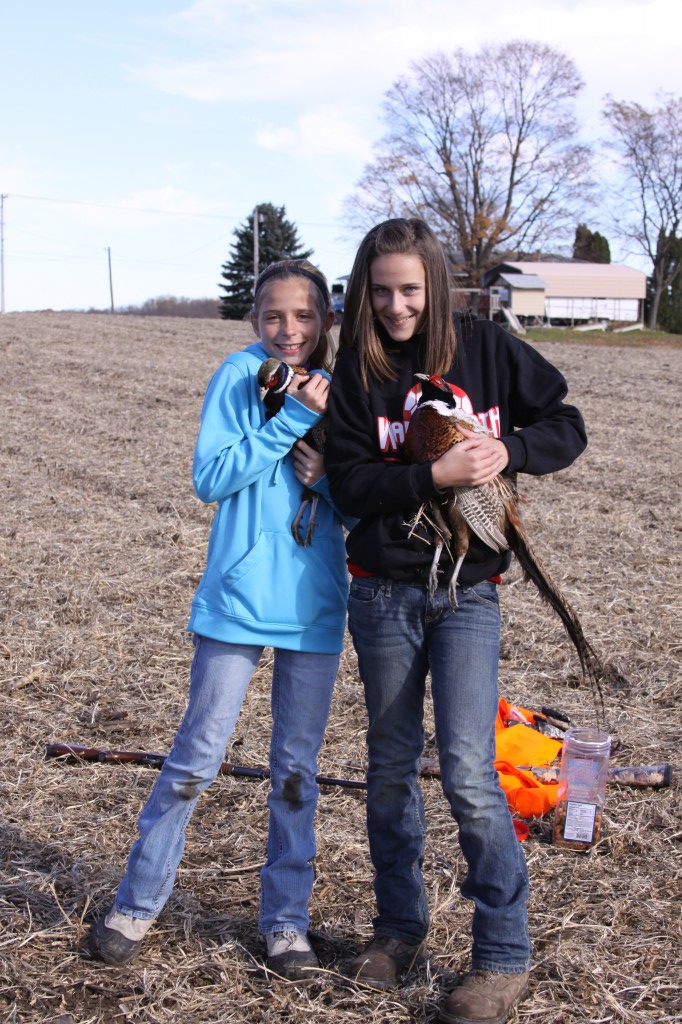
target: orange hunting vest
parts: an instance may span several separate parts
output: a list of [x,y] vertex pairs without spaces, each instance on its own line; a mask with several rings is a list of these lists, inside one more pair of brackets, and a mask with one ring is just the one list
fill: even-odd
[[524,718],[532,722],[533,712],[508,703],[504,698],[500,698],[496,723],[496,755],[495,766],[511,812],[522,818],[542,817],[557,803],[557,784],[546,784],[541,782],[529,771],[519,770],[518,765],[534,767],[547,766],[557,757],[562,747],[561,741],[549,738],[523,722],[514,722],[513,717]]

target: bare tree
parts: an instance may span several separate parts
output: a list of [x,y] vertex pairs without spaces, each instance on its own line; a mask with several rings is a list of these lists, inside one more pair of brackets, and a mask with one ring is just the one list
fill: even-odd
[[603,113],[612,133],[612,147],[620,163],[626,188],[619,193],[625,208],[618,209],[618,229],[620,234],[634,242],[637,249],[652,261],[651,298],[648,320],[648,327],[656,328],[661,297],[682,274],[682,263],[679,258],[679,242],[682,232],[682,98],[667,94],[660,94],[660,106],[653,110],[648,110],[636,103],[615,100],[610,95]]
[[384,118],[388,131],[376,146],[377,158],[368,166],[346,206],[351,225],[361,227],[390,216],[423,216],[448,247],[453,263],[466,270],[473,281],[503,254],[518,250],[532,251],[573,229],[578,208],[589,191],[590,150],[576,142],[577,125],[572,106],[583,84],[572,60],[552,47],[537,42],[516,41],[484,48],[476,55],[458,49],[450,56],[439,52],[411,65],[409,74],[400,78],[385,95]]

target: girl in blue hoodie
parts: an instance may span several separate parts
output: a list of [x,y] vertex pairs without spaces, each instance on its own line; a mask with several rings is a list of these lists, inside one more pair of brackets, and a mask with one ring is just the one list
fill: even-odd
[[[315,777],[343,641],[347,594],[344,540],[341,522],[331,502],[321,456],[301,439],[326,411],[332,351],[329,331],[333,321],[329,291],[321,271],[305,260],[287,260],[268,266],[257,279],[251,322],[258,340],[244,350],[230,355],[211,379],[204,402],[193,467],[195,489],[202,501],[218,503],[209,539],[206,568],[194,598],[188,627],[195,640],[188,705],[171,751],[138,822],[139,833],[111,909],[91,928],[89,943],[92,956],[110,964],[125,964],[137,954],[147,931],[169,898],[184,845],[186,827],[199,797],[218,773],[249,683],[265,647],[274,647],[267,859],[261,874],[260,930],[267,943],[269,968],[290,979],[300,978],[320,966],[307,938],[315,849],[313,822],[318,793]],[[306,374],[294,376],[278,414],[267,418],[256,375],[269,356],[306,369]],[[300,504],[302,484],[320,493],[313,541],[306,548],[295,542],[289,526]]]

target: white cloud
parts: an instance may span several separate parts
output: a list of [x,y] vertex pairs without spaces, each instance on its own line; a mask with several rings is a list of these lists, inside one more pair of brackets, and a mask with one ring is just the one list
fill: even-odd
[[[385,92],[412,63],[435,51],[477,50],[484,44],[521,38],[540,40],[573,57],[587,85],[577,108],[587,136],[597,140],[605,131],[599,116],[605,93],[651,105],[658,87],[679,93],[679,0],[489,0],[484,11],[458,0],[341,0],[329,5],[309,0],[184,0],[146,5],[124,0],[115,9],[91,3],[77,30],[60,9],[48,17],[50,45],[37,58],[30,14],[17,4],[15,17],[25,22],[25,53],[18,50],[15,71],[9,56],[0,72],[9,76],[13,101],[7,110],[0,190],[11,198],[5,202],[8,304],[34,301],[37,278],[41,280],[41,303],[100,304],[108,297],[89,299],[84,268],[91,262],[96,279],[106,288],[105,247],[114,254],[117,297],[122,303],[162,293],[190,294],[194,263],[201,277],[194,294],[209,294],[236,225],[259,200],[283,203],[328,274],[348,272],[353,248],[337,241],[344,224],[342,203],[383,132],[380,106]],[[25,69],[36,66],[52,87],[38,107],[33,90],[20,88]],[[182,258],[185,265],[173,282],[168,261]],[[146,275],[163,263],[162,284]],[[92,105],[74,108],[74,97],[92,97]],[[41,257],[49,259],[49,275],[36,270]],[[589,222],[610,236],[604,202],[604,226]],[[122,60],[131,65],[126,80],[121,80]]]
[[47,177],[44,166],[34,156],[25,164],[17,163],[0,163],[0,190],[4,194],[11,194],[38,193],[44,188]]
[[[410,0],[344,0],[325,8],[312,0],[299,0],[296,6],[271,0],[197,0],[160,26],[183,41],[177,57],[162,53],[163,30],[159,34],[159,49],[129,73],[159,92],[201,103],[236,105],[235,114],[266,105],[271,112],[255,135],[258,146],[285,151],[312,137],[305,124],[314,121],[315,113],[305,113],[312,101],[330,108],[339,125],[338,138],[347,140],[353,153],[368,154],[363,135],[376,140],[381,133],[380,113],[382,96],[399,75],[408,71],[410,63],[436,50],[451,51],[458,47],[474,51],[487,42],[497,43],[516,38],[534,38],[564,50],[574,58],[587,84],[578,108],[592,135],[601,129],[599,114],[605,93],[649,102],[656,87],[679,89],[677,42],[674,31],[661,32],[653,26],[676,25],[678,0],[532,0],[510,5],[507,0],[490,0],[483,19],[477,10],[446,0],[424,0],[417,6]],[[321,130],[317,141],[329,153],[341,151],[332,133]],[[280,124],[279,113],[285,107],[285,125]],[[642,41],[655,36],[655,47]]]
[[454,31],[459,19],[449,2],[428,0],[417,9],[409,0],[383,1],[368,5],[360,0],[346,0],[325,9],[311,0],[299,0],[295,7],[287,3],[236,2],[232,0],[199,0],[161,26],[182,36],[183,57],[153,55],[128,73],[164,93],[208,103],[232,101],[307,101],[313,96],[344,104],[346,97],[362,98],[372,103],[411,60],[445,44],[443,30],[449,23]]
[[122,229],[149,228],[167,221],[175,222],[179,218],[186,217],[190,218],[208,216],[215,212],[214,208],[199,198],[170,185],[162,185],[158,187],[136,191],[127,196],[101,203],[84,201],[73,205],[71,216],[81,224],[94,228],[122,230]]
[[341,155],[367,161],[371,155],[372,142],[362,135],[350,120],[341,118],[336,108],[329,106],[305,113],[297,117],[292,127],[273,124],[263,126],[255,132],[254,139],[256,145],[266,149],[275,150],[295,156],[308,152],[314,152],[316,157]]
[[120,205],[124,207],[131,207],[142,210],[149,209],[166,212],[174,216],[181,215],[190,216],[204,214],[210,211],[209,205],[202,200],[180,189],[168,185],[150,189],[134,192],[129,199],[121,200]]

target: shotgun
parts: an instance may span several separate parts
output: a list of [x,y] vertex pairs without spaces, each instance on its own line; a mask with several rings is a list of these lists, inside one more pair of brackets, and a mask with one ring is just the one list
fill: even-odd
[[[54,743],[47,746],[45,757],[49,759],[61,757],[72,763],[84,761],[114,764],[135,764],[161,769],[166,758],[163,754],[138,751],[120,751],[95,748],[71,744]],[[670,786],[673,773],[672,764],[653,766],[609,767],[608,772],[608,783],[637,787],[662,788]],[[270,778],[270,772],[266,769],[236,765],[228,761],[223,761],[219,774],[263,780]],[[336,786],[351,789],[366,790],[366,782],[319,775],[315,778],[319,785]],[[550,783],[558,781],[559,767],[541,767],[519,766],[523,770],[530,770],[541,782]],[[426,760],[422,762],[421,775],[425,777],[440,777],[440,770],[436,761]]]
[[[166,759],[166,755],[157,753],[137,751],[123,751],[94,748],[72,744],[53,743],[47,746],[45,755],[46,759],[62,757],[72,764],[84,761],[112,764],[136,764],[161,769]],[[262,780],[270,779],[270,770],[237,765],[224,760],[220,768],[220,774]],[[318,775],[315,779],[319,785],[338,786],[351,789],[366,789],[366,782],[342,779]]]

